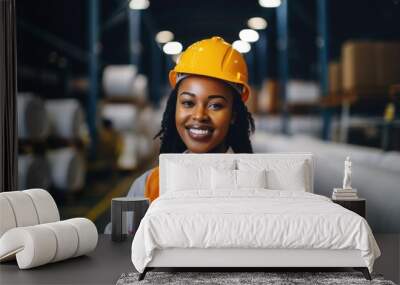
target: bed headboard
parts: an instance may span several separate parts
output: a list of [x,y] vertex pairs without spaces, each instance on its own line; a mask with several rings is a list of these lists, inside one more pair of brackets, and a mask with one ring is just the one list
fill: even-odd
[[166,174],[166,167],[169,161],[178,163],[186,160],[192,163],[198,163],[204,165],[213,165],[219,160],[223,159],[224,161],[231,160],[236,163],[239,159],[248,159],[273,161],[280,160],[288,161],[292,160],[296,161],[303,160],[305,163],[307,184],[306,191],[313,193],[314,175],[314,162],[312,153],[269,153],[267,154],[263,153],[247,154],[239,153],[241,154],[229,153],[214,153],[194,154],[196,153],[174,154],[169,153],[167,154],[160,154],[159,159],[159,168],[160,174],[159,183],[160,195],[166,192],[165,186],[168,178]]

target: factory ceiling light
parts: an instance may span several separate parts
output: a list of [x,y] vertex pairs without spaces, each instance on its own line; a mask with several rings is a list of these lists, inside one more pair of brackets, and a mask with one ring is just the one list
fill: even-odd
[[178,54],[182,52],[183,47],[181,43],[176,41],[171,41],[173,42],[169,42],[164,45],[163,48],[164,53],[172,55]]
[[130,9],[135,10],[144,10],[148,8],[150,4],[149,0],[131,0],[129,3],[129,5]]
[[251,47],[249,43],[245,41],[239,40],[238,40],[234,42],[233,43],[232,47],[241,53],[246,53],[250,51],[251,49]]
[[157,33],[155,38],[158,43],[164,44],[173,40],[174,36],[174,34],[172,32],[165,30]]
[[267,25],[267,21],[263,18],[259,17],[252,17],[254,18],[250,18],[247,23],[248,27],[255,30],[262,30],[266,28],[268,24]]
[[259,0],[259,5],[266,8],[275,8],[280,6],[281,4],[281,0]]
[[242,41],[249,42],[254,42],[258,41],[259,37],[259,35],[257,31],[250,29],[244,29],[239,32],[239,37]]

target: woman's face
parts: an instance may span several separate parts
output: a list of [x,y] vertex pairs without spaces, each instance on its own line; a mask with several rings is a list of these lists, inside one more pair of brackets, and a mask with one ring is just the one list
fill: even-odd
[[177,91],[177,97],[175,118],[177,131],[187,148],[192,152],[196,153],[219,152],[226,152],[226,147],[225,140],[228,133],[229,127],[234,118],[232,110],[233,102],[233,94],[227,85],[217,79],[201,76],[192,75],[182,80]]

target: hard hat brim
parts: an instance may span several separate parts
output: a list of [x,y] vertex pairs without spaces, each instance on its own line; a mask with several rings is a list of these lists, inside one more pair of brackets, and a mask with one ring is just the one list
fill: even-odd
[[[240,82],[228,81],[231,82],[241,84],[243,85],[243,90],[241,94],[241,98],[243,102],[246,102],[247,100],[250,95],[250,90],[251,90],[248,84],[244,82]],[[172,88],[175,88],[177,81],[177,73],[175,70],[171,70],[169,73],[169,81]],[[210,75],[191,73],[186,73],[196,75],[205,76],[218,79],[225,81],[227,81],[227,80],[213,76],[208,76]]]

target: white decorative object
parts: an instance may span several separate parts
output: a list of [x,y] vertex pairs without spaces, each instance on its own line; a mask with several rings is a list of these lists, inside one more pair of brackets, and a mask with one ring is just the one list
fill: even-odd
[[39,224],[49,223],[59,221],[60,217],[58,209],[56,204],[52,196],[46,190],[40,189],[29,189],[27,190],[23,190],[22,193],[29,195],[32,200],[34,204],[38,219]]
[[95,249],[98,241],[98,233],[94,223],[85,218],[75,218],[67,220],[61,221],[51,223],[25,227],[19,227],[8,230],[0,239],[0,261],[9,260],[16,258],[18,265],[20,269],[27,269],[62,260],[83,255]]
[[343,188],[334,188],[332,195],[332,199],[337,200],[353,200],[358,199],[357,190],[357,189],[352,188],[351,184],[352,170],[352,163],[349,156],[347,156],[345,161],[344,164],[344,169]]
[[30,190],[18,191],[9,191],[0,193],[0,237],[9,230],[16,227],[32,226],[38,224],[60,221],[60,217],[57,206],[52,196],[46,191],[42,189],[28,189]]
[[350,190],[352,189],[351,182],[352,167],[352,163],[349,156],[347,156],[345,161],[344,164],[344,174],[343,185],[343,189]]
[[96,227],[93,222],[85,218],[75,218],[63,221],[59,221],[59,212],[54,200],[48,192],[42,189],[28,189],[30,190],[5,192],[0,193],[0,262],[12,260],[16,259],[20,269],[26,269],[82,255],[94,250],[98,241],[98,233]]
[[0,195],[0,218],[1,216],[0,223],[0,237],[6,232],[10,229],[14,228],[17,226],[16,221],[12,207],[10,203],[7,198],[6,198],[2,195]]
[[1,193],[1,196],[6,198],[10,204],[13,210],[17,227],[31,226],[39,223],[38,215],[37,215],[34,203],[30,197],[30,196],[26,194],[21,191],[13,191],[11,192],[5,192]]

